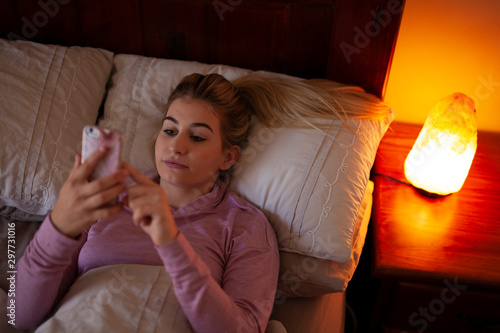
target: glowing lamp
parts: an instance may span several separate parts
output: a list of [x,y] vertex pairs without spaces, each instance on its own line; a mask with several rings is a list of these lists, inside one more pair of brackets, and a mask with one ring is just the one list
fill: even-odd
[[476,112],[473,100],[465,94],[455,93],[444,98],[431,110],[417,139],[412,149],[405,160],[404,170],[407,180],[414,186],[432,195],[442,196],[459,191],[467,177],[477,146],[477,127]]

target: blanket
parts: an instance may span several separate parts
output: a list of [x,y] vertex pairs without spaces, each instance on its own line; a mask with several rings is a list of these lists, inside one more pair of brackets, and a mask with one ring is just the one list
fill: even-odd
[[[170,277],[162,266],[135,265],[122,264],[100,267],[89,271],[77,279],[60,303],[54,315],[43,324],[36,329],[35,333],[70,332],[74,333],[97,332],[166,332],[187,333],[193,331],[175,295]],[[282,324],[276,321],[270,321],[266,333],[279,333],[286,332]],[[0,298],[5,299],[6,295],[2,294]],[[241,332],[245,332],[246,328],[241,328]]]

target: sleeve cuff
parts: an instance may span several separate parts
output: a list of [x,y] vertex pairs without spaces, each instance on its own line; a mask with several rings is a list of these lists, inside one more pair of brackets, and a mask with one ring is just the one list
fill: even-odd
[[188,271],[192,268],[193,261],[196,261],[197,256],[194,250],[191,246],[187,240],[179,230],[177,237],[166,245],[160,247],[156,247],[157,251],[161,258],[164,264],[166,271],[170,274],[180,273]]
[[81,235],[76,239],[71,238],[61,233],[53,224],[50,217],[50,214],[48,214],[42,223],[37,233],[36,239],[39,244],[41,249],[48,254],[53,257],[60,258],[65,257],[68,255],[72,255],[73,251],[71,250],[77,249],[85,241],[85,237]]

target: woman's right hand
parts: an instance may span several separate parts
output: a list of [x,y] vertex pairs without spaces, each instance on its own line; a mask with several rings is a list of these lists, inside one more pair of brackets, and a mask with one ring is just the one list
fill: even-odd
[[97,164],[108,151],[104,148],[98,150],[94,153],[82,164],[80,155],[76,155],[74,165],[67,179],[63,185],[60,191],[58,200],[50,216],[53,225],[62,233],[72,238],[78,237],[82,232],[93,224],[98,219],[109,217],[116,214],[121,210],[123,205],[119,203],[115,205],[108,205],[108,203],[126,189],[126,185],[123,181],[129,174],[127,170],[121,169],[111,175],[89,182],[88,179],[91,173]]

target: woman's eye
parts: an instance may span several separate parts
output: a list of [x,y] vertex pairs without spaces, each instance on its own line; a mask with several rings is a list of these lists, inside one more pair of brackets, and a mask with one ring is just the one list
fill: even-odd
[[176,133],[172,130],[170,129],[167,129],[163,130],[164,133],[169,136],[172,136]]
[[199,142],[205,141],[205,139],[201,137],[197,136],[192,136],[191,138],[194,140],[192,141]]

